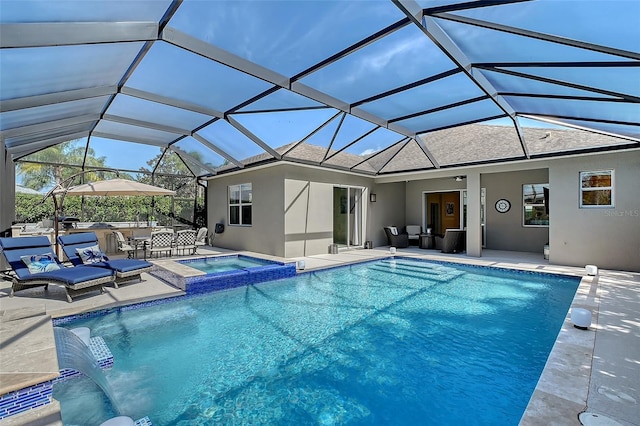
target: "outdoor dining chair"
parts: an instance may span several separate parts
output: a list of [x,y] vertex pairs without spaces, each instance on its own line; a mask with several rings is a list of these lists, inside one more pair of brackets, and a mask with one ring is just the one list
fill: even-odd
[[187,252],[191,254],[195,254],[196,248],[196,230],[181,230],[176,233],[175,246],[176,254]]
[[134,252],[135,250],[133,246],[131,246],[120,231],[114,231],[113,233],[115,237],[118,251],[125,252],[127,253],[127,258],[132,259],[134,256]]
[[171,231],[155,231],[151,233],[149,249],[148,249],[152,258],[156,253],[158,256],[162,253],[166,253],[169,257],[171,254],[174,246],[175,234]]
[[194,254],[198,253],[197,252],[198,247],[199,247],[207,245],[208,241],[208,231],[207,227],[202,227],[198,229],[196,236]]

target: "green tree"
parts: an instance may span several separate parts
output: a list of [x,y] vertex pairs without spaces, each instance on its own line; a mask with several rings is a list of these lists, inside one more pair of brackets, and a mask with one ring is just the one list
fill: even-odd
[[[144,168],[140,169],[144,174],[139,180],[145,183],[176,191],[176,196],[167,205],[168,197],[155,197],[151,210],[157,219],[167,222],[174,213],[174,217],[179,223],[194,224],[194,210],[203,210],[204,198],[203,193],[197,185],[195,176],[175,152],[166,150],[147,162],[151,170],[155,169],[153,176],[148,173],[148,169]],[[202,155],[197,152],[188,152],[191,156],[202,162]]]
[[[26,157],[17,164],[17,172],[21,175],[23,185],[38,190],[59,184],[74,174],[80,172],[82,163],[86,167],[105,168],[105,157],[96,157],[94,150],[90,148],[85,152],[86,147],[82,140],[74,140],[47,148]],[[83,175],[84,181],[94,181],[104,178],[104,172],[96,172]]]

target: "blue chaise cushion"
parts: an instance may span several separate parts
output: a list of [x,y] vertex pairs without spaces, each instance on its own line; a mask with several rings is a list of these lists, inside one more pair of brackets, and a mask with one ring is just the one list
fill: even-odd
[[108,277],[113,275],[113,272],[107,269],[101,268],[95,268],[87,266],[77,266],[79,267],[62,268],[55,271],[44,272],[32,275],[21,279],[23,281],[49,279],[53,282],[60,282],[71,285],[79,284],[96,279]]

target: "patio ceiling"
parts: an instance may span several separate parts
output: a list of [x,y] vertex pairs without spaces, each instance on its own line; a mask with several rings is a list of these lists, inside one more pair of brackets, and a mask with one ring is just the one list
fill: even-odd
[[257,1],[143,0],[138,1],[2,0],[0,7],[0,133],[7,152],[16,162],[50,146],[71,141],[99,152],[111,152],[122,170],[135,170],[140,146],[180,156],[195,176],[210,176],[275,161],[290,161],[373,175],[524,159],[589,151],[636,148],[640,147],[640,1],[526,1],[518,0],[488,1],[403,0],[381,1]]

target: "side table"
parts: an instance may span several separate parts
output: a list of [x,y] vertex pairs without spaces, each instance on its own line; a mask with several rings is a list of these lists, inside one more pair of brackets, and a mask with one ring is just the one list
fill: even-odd
[[419,239],[419,248],[424,249],[433,249],[435,246],[435,236],[433,235],[424,234],[420,234]]

